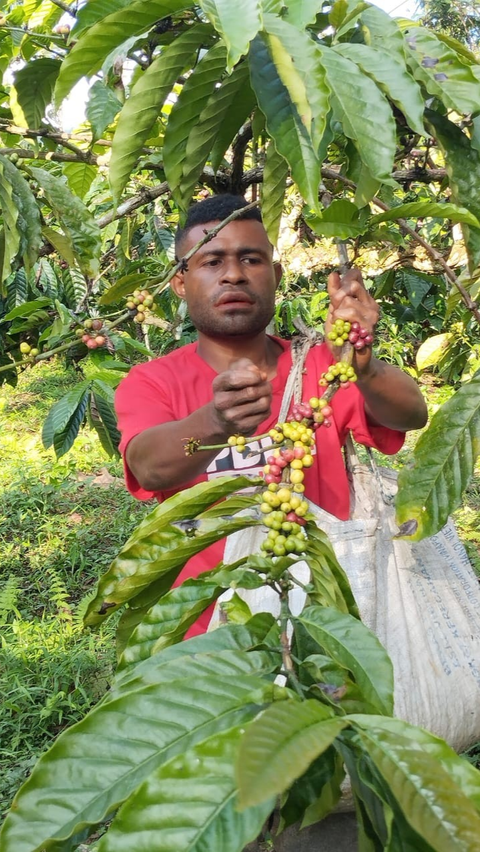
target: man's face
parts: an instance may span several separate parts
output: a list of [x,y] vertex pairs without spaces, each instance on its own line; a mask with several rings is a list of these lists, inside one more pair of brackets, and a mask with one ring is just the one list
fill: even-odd
[[[262,224],[255,220],[235,220],[223,228],[216,237],[201,247],[188,262],[188,270],[173,277],[172,286],[177,295],[186,300],[191,319],[198,331],[208,337],[217,338],[240,336],[255,336],[266,328],[274,312],[276,288],[281,276],[281,267],[272,261],[272,248]],[[181,253],[185,254],[205,236],[205,230],[210,230],[219,222],[211,222],[196,226],[187,233],[182,243]]]

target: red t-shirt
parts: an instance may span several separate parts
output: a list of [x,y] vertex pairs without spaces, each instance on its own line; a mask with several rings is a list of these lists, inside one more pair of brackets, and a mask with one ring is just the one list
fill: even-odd
[[[181,420],[212,400],[212,381],[217,374],[197,353],[197,343],[192,343],[158,359],[133,367],[117,389],[115,403],[121,437],[120,450],[123,455],[131,439],[144,430],[165,422]],[[395,454],[404,443],[404,433],[367,423],[363,399],[355,383],[346,388],[339,390],[332,400],[333,422],[331,427],[317,429],[313,466],[305,472],[305,496],[330,513],[345,521],[349,516],[349,490],[342,451],[348,432],[352,432],[356,441],[387,454]],[[125,462],[126,485],[133,496],[142,500],[155,498],[160,502],[187,487],[214,477],[237,473],[257,475],[266,462],[261,447],[258,443],[259,454],[246,460],[232,448],[222,450],[209,465],[205,473],[178,489],[161,492],[148,491],[140,486]],[[257,434],[263,434],[276,425],[286,383],[292,363],[289,342],[274,338],[283,350],[277,362],[277,373],[272,382],[272,399],[271,414],[257,429]],[[308,401],[311,397],[321,395],[317,380],[334,359],[325,343],[313,346],[307,357],[302,399]],[[215,566],[223,558],[224,540],[208,548],[187,562],[174,585]],[[211,617],[210,609],[186,635],[204,632]],[[271,439],[261,439],[261,445],[271,446]]]

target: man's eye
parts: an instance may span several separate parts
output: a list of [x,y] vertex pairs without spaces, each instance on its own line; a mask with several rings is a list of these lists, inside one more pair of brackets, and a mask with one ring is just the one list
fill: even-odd
[[245,261],[249,264],[257,264],[261,263],[261,259],[257,257],[245,257],[244,260]]
[[216,266],[220,263],[220,259],[218,258],[212,258],[214,259],[207,260],[204,265],[209,266]]

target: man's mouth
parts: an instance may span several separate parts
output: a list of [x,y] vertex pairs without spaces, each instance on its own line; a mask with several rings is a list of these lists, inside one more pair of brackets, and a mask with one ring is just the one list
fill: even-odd
[[243,293],[239,292],[229,292],[225,293],[216,301],[215,306],[231,305],[235,305],[242,304],[249,305],[253,304],[252,299],[247,295]]

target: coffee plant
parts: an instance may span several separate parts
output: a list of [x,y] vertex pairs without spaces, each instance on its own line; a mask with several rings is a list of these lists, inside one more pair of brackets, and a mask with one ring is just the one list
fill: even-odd
[[[467,361],[455,357],[460,336],[442,328],[442,322],[462,324],[464,335],[474,343],[478,312],[480,146],[478,140],[479,64],[473,51],[442,28],[436,31],[413,21],[396,21],[373,5],[346,0],[301,4],[247,0],[240,22],[224,0],[190,4],[140,0],[77,5],[17,2],[4,3],[0,56],[5,74],[0,117],[0,199],[2,223],[0,380],[15,383],[17,373],[57,354],[82,366],[90,359],[89,378],[54,407],[45,426],[44,439],[59,455],[68,451],[85,419],[99,433],[107,452],[115,454],[118,440],[111,392],[132,363],[191,338],[186,317],[167,289],[173,271],[172,232],[192,198],[219,191],[261,192],[263,218],[272,243],[277,240],[282,210],[297,210],[295,227],[306,242],[335,238],[349,242],[352,263],[373,247],[391,268],[385,285],[393,310],[406,285],[409,315],[397,311],[397,323],[414,319],[423,327],[415,346],[427,339],[426,324],[442,337],[420,364],[454,363],[447,376],[457,378]],[[433,533],[460,501],[476,458],[478,411],[467,384],[452,403],[459,423],[455,447],[443,413],[437,413],[444,455],[428,440],[439,467],[425,472],[421,457],[402,475],[414,500],[400,497],[399,521],[409,520],[417,538]],[[83,124],[65,133],[56,110],[74,98],[73,87],[84,77],[90,80]],[[450,475],[454,454],[468,460],[459,477]],[[429,260],[433,273],[420,270],[416,250]],[[90,323],[100,323],[100,334],[93,335]]]
[[[271,430],[272,450],[261,479],[226,477],[201,483],[163,502],[140,524],[103,577],[85,615],[85,624],[95,628],[123,606],[118,629],[118,668],[110,691],[83,720],[64,732],[41,759],[17,795],[0,834],[3,851],[70,850],[96,832],[98,852],[142,847],[239,852],[257,836],[277,804],[280,810],[280,830],[299,821],[304,827],[320,821],[339,803],[346,770],[350,778],[363,849],[477,850],[480,825],[480,773],[434,735],[393,717],[393,672],[391,662],[377,638],[362,624],[348,581],[327,539],[309,515],[309,504],[302,497],[315,427],[326,428],[314,419],[322,397],[295,405],[288,419]],[[209,633],[182,642],[189,627],[227,589],[257,590],[266,585],[278,595],[279,618],[264,612],[253,616],[243,604],[241,623],[228,623]],[[188,558],[228,534],[260,524],[269,530],[259,553],[220,565],[176,588],[170,588]],[[300,583],[307,601],[299,616],[291,614],[289,592]],[[309,565],[310,583],[301,584],[294,570],[299,557]],[[228,441],[241,453],[248,451],[248,439],[238,435]],[[187,441],[187,453],[200,449]],[[247,486],[255,493],[238,493]]]

